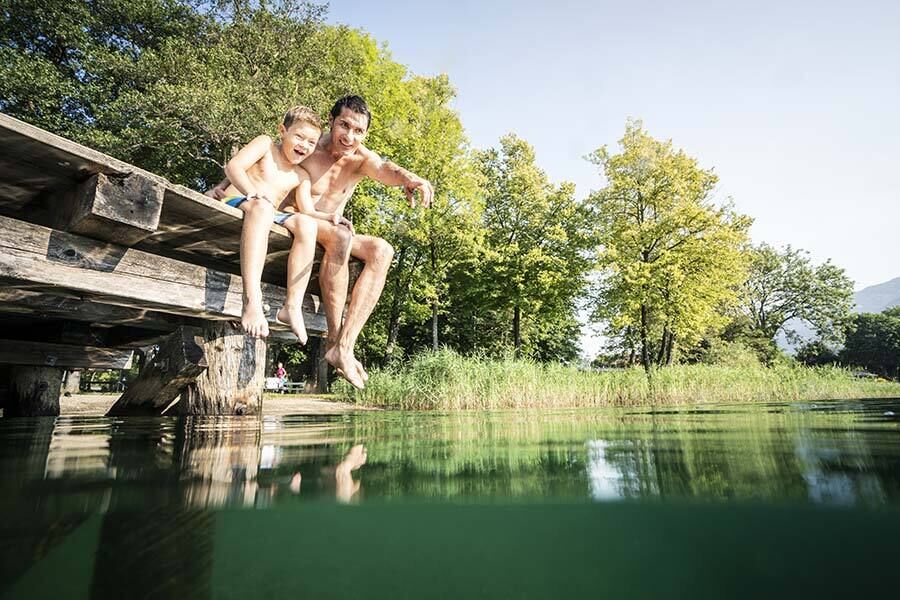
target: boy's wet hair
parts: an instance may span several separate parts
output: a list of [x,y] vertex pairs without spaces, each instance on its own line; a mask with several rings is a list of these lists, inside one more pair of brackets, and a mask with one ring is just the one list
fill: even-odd
[[288,129],[294,124],[298,122],[308,124],[322,131],[322,123],[318,114],[306,106],[298,105],[288,110],[285,114],[283,120],[283,126]]
[[343,108],[346,108],[355,113],[365,116],[367,119],[366,129],[368,129],[371,123],[371,114],[368,106],[365,100],[361,97],[357,95],[348,95],[337,100],[331,110],[330,114],[333,120],[341,114]]

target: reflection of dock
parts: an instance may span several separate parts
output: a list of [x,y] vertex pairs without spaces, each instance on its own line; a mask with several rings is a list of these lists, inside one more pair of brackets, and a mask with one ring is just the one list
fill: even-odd
[[[239,335],[230,324],[240,316],[242,297],[239,261],[241,211],[120,161],[0,114],[0,319],[4,332],[0,345],[0,360],[11,388],[6,395],[5,414],[58,414],[58,388],[64,369],[127,367],[134,348],[160,343],[163,349],[141,386],[117,404],[117,412],[258,413],[266,344]],[[273,336],[294,339],[273,317],[285,298],[286,259],[292,242],[289,232],[276,224],[270,234],[263,289]],[[315,274],[304,302],[308,332],[320,335],[326,330]]]

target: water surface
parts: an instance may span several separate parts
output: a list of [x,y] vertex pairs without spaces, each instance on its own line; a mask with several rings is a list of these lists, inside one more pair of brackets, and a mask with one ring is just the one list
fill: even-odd
[[499,597],[747,597],[774,596],[831,597],[880,593],[897,564],[894,543],[900,530],[900,400],[861,401],[663,409],[440,413],[365,412],[341,415],[274,415],[261,418],[126,418],[74,417],[0,420],[0,507],[3,511],[1,597],[131,597]]

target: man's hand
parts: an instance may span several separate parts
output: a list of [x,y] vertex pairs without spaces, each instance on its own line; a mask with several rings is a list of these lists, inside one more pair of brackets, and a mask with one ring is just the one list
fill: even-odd
[[416,204],[414,190],[418,189],[421,195],[420,203],[423,207],[427,208],[431,206],[433,195],[433,187],[428,181],[416,176],[412,176],[408,182],[403,187],[410,204],[410,208],[414,208]]
[[225,192],[229,184],[227,179],[218,184],[214,187],[206,192],[205,191],[205,195],[218,200],[223,200],[225,197]]
[[352,235],[356,235],[352,223],[348,219],[337,213],[332,213],[332,221],[333,225],[338,226],[344,226],[348,228]]

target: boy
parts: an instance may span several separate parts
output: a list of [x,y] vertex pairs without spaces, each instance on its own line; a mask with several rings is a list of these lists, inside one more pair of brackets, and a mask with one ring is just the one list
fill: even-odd
[[284,306],[276,313],[276,321],[288,325],[301,343],[306,343],[307,335],[302,314],[302,300],[310,277],[315,248],[317,229],[315,221],[307,215],[280,211],[294,203],[287,198],[301,183],[309,181],[309,175],[300,165],[315,149],[321,133],[320,119],[311,109],[299,105],[287,111],[279,128],[280,142],[274,142],[268,135],[260,135],[240,150],[226,165],[225,172],[230,183],[225,190],[223,201],[244,212],[240,250],[243,287],[243,305],[241,323],[245,334],[255,337],[266,337],[269,331],[262,299],[261,282],[271,221],[281,225],[292,233],[293,241],[288,260],[287,294]]

